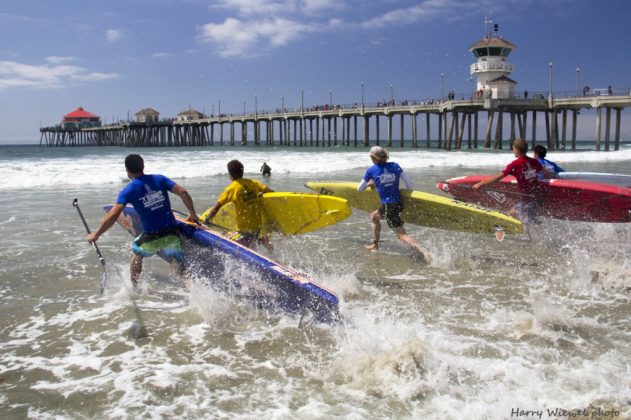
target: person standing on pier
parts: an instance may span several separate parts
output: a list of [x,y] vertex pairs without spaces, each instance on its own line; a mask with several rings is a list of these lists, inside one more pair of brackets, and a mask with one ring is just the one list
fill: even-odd
[[140,217],[143,231],[132,243],[131,274],[132,286],[136,287],[142,271],[143,258],[151,256],[160,251],[168,258],[174,271],[179,275],[183,274],[183,255],[179,230],[170,203],[168,191],[178,195],[182,200],[189,212],[187,220],[193,222],[198,222],[192,198],[186,189],[163,175],[154,174],[148,175],[144,174],[144,160],[139,154],[130,154],[125,159],[125,166],[128,176],[131,181],[119,194],[117,201],[108,212],[97,230],[87,235],[88,242],[94,242],[110,228],[114,225],[128,203],[132,205]]
[[243,178],[244,170],[243,164],[237,160],[231,160],[227,165],[227,167],[231,182],[224,190],[219,197],[216,203],[209,212],[204,221],[205,223],[209,223],[219,210],[223,206],[228,203],[233,203],[236,213],[236,226],[239,236],[236,240],[243,245],[251,248],[259,243],[266,247],[269,252],[273,252],[273,247],[267,236],[259,237],[262,226],[262,219],[261,196],[265,193],[274,191],[257,180]]
[[534,223],[543,198],[543,191],[538,174],[542,174],[546,178],[552,178],[553,174],[546,170],[543,166],[537,159],[527,156],[528,149],[528,145],[526,141],[522,139],[517,139],[513,144],[512,149],[516,159],[509,163],[504,170],[490,177],[480,181],[472,186],[473,189],[478,189],[488,184],[499,181],[503,178],[509,175],[513,175],[517,181],[518,187],[521,193],[519,200],[515,207],[509,212],[514,215],[524,223],[526,230],[528,234],[528,225]]
[[363,191],[367,188],[376,188],[381,202],[381,207],[370,214],[373,233],[373,244],[365,246],[368,250],[375,251],[379,250],[381,226],[381,219],[385,218],[388,225],[394,232],[399,240],[412,249],[414,253],[427,263],[431,262],[431,254],[408,235],[403,227],[404,223],[401,219],[401,214],[403,210],[403,200],[401,196],[399,186],[400,180],[403,180],[407,189],[412,190],[411,182],[400,166],[394,162],[388,162],[389,154],[387,150],[379,146],[375,146],[370,149],[370,157],[373,163],[366,171],[358,186],[358,192]]
[[[554,177],[558,177],[559,172],[565,172],[565,170],[554,162],[546,159],[545,158],[547,154],[547,148],[541,145],[536,145],[533,150],[534,158],[537,159],[546,170],[554,175]],[[544,177],[542,173],[539,173],[538,175],[540,179],[543,179]]]

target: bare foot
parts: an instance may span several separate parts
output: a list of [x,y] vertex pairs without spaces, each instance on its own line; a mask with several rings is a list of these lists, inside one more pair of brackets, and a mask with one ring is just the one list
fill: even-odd
[[377,244],[372,244],[368,245],[365,245],[365,248],[370,251],[373,252],[377,252],[379,249]]
[[432,254],[428,251],[424,251],[422,252],[416,252],[415,255],[416,257],[425,263],[429,265],[432,260]]

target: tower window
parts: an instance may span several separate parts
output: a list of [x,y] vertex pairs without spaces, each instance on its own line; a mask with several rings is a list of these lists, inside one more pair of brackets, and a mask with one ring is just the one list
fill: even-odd
[[494,56],[500,56],[502,52],[502,48],[500,47],[489,47],[489,55]]

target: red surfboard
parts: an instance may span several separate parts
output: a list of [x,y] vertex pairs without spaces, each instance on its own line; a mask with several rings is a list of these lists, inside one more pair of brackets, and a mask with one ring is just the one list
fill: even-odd
[[[631,189],[614,185],[565,179],[552,179],[541,181],[543,188],[543,203],[540,209],[540,215],[547,217],[570,220],[581,221],[611,223],[618,223],[631,222]],[[486,185],[476,190],[472,188],[474,184],[493,175],[474,175],[449,179],[436,185],[439,190],[446,192],[463,201],[509,212],[525,194],[519,190],[516,179],[512,176],[507,176],[498,182]]]

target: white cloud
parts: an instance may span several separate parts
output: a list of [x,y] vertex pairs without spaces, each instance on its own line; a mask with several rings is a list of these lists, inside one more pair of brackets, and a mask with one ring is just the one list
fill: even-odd
[[[329,31],[334,32],[360,30],[374,30],[397,26],[410,25],[431,19],[442,19],[446,22],[486,10],[511,7],[523,2],[538,2],[542,0],[422,0],[410,2],[406,0],[390,0],[381,2],[379,9],[388,9],[380,14],[361,21],[348,20],[348,12],[353,10],[354,2],[358,3],[363,0],[217,0],[212,7],[226,10],[233,15],[226,18],[223,23],[209,23],[199,27],[198,40],[215,45],[221,56],[226,57],[249,56],[262,53],[287,44],[301,38],[306,34]],[[378,7],[370,7],[367,11]],[[412,3],[407,7],[400,7]]]
[[230,10],[237,16],[226,18],[223,23],[210,23],[203,25],[199,28],[199,41],[216,45],[220,55],[224,57],[232,57],[257,55],[278,47],[284,46],[300,38],[306,34],[321,31],[333,24],[336,28],[342,25],[342,20],[329,18],[329,23],[312,21],[304,17],[344,9],[345,0],[219,0],[214,7]]
[[119,41],[123,38],[124,34],[123,30],[117,29],[108,29],[105,34],[106,40],[110,43],[114,43]]
[[74,61],[77,59],[75,57],[65,56],[48,56],[50,57],[46,57],[46,61],[52,64],[59,64]]
[[340,10],[345,8],[345,0],[219,0],[215,7],[234,11],[236,13],[243,16],[287,16],[297,14],[311,14],[318,13],[329,10]]
[[246,16],[251,15],[275,15],[286,14],[295,12],[296,8],[295,1],[291,0],[219,0],[216,7],[230,10],[234,10],[237,14]]
[[[86,68],[70,65],[32,65],[20,63],[12,61],[0,61],[0,90],[10,88],[20,87],[35,88],[58,88],[66,86],[74,82],[87,82],[104,80],[119,77],[114,73],[89,72]],[[48,57],[49,62],[52,57]]]
[[230,57],[246,55],[261,52],[261,48],[282,46],[298,38],[304,34],[315,30],[315,26],[280,18],[244,21],[233,18],[227,18],[222,24],[206,24],[201,27],[200,36],[201,41],[215,44],[219,46],[220,55],[224,57]]
[[344,2],[337,0],[303,0],[301,10],[308,14],[313,14],[323,12],[330,10],[341,10],[345,8]]
[[379,16],[372,18],[361,23],[361,27],[369,29],[381,28],[394,25],[411,24],[426,19],[433,18],[444,15],[457,15],[464,12],[464,10],[477,10],[476,1],[446,0],[426,0],[410,7],[397,9],[389,11]]

